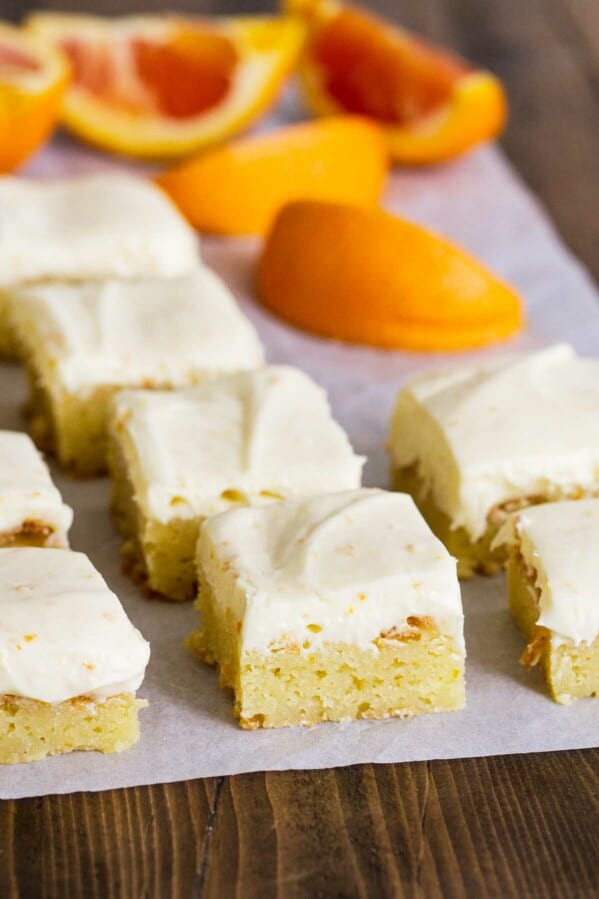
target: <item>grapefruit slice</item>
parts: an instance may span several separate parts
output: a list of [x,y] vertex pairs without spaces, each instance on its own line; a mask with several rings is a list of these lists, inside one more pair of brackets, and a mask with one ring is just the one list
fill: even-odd
[[377,209],[313,201],[297,201],[286,206],[279,212],[266,242],[258,266],[258,292],[264,305],[296,326],[327,337],[381,347],[425,351],[452,351],[477,347],[506,338],[523,326],[523,305],[517,293],[466,252],[441,237],[416,224]]
[[286,0],[286,8],[307,23],[309,33],[300,67],[301,79],[308,104],[317,115],[337,114],[344,112],[373,117],[386,128],[392,158],[407,165],[435,163],[457,156],[481,142],[497,136],[504,126],[507,114],[506,98],[500,81],[492,74],[476,69],[457,57],[430,45],[413,35],[356,7],[343,5],[336,0]]
[[12,171],[37,149],[51,132],[58,118],[60,105],[69,76],[68,65],[62,55],[14,27],[0,22],[0,171]]
[[307,198],[375,205],[379,201],[388,169],[388,155],[384,135],[380,127],[368,119],[344,116],[294,125],[261,135],[247,137],[199,155],[159,175],[155,181],[167,192],[194,226],[203,231],[228,235],[262,234],[267,230],[279,208],[294,199]]
[[66,127],[85,140],[102,148],[142,158],[173,158],[221,141],[241,130],[266,110],[275,100],[283,81],[295,63],[304,38],[304,27],[297,18],[283,17],[232,18],[219,20],[186,19],[173,16],[152,16],[105,19],[82,15],[34,14],[27,22],[28,30],[64,51],[71,64],[74,78],[63,103],[62,119]]

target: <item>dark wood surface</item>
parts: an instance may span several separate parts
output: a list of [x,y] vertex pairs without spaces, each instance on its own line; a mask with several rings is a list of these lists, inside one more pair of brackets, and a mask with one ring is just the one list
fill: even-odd
[[[236,899],[352,899],[356,897],[559,899],[599,897],[599,750],[382,766],[365,765],[331,771],[257,774],[107,792],[6,802],[0,804],[0,897],[134,899],[134,897]],[[502,146],[547,207],[565,239],[599,277],[597,211],[599,204],[599,7],[597,0],[373,0],[372,5],[495,71],[506,81],[513,115]],[[268,8],[258,0],[186,0],[176,8],[228,12]],[[113,12],[136,8],[126,0],[73,1],[60,4],[37,2],[30,6]],[[16,19],[26,11],[27,3],[0,0],[0,13]],[[138,1],[137,8],[163,9],[165,0]]]

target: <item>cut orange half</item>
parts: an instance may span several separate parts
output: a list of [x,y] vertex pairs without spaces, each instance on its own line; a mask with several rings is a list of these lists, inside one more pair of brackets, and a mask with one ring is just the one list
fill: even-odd
[[343,5],[335,0],[286,0],[286,8],[307,23],[309,33],[300,68],[303,87],[308,104],[317,115],[325,115],[346,112],[373,117],[385,127],[392,156],[396,161],[408,164],[434,163],[459,155],[475,145],[498,135],[504,126],[507,112],[505,93],[499,80],[490,73],[476,69],[461,59],[426,43],[415,36],[357,7]]
[[294,199],[307,198],[373,205],[379,201],[388,169],[388,155],[384,135],[380,127],[368,119],[346,116],[295,125],[262,135],[243,138],[220,148],[203,153],[158,176],[157,183],[165,189],[193,225],[202,230],[226,235],[263,234],[280,208]]
[[278,215],[264,247],[258,269],[258,291],[264,305],[290,322],[313,333],[354,343],[364,343],[380,347],[427,351],[446,351],[468,349],[504,339],[522,328],[524,309],[516,292],[465,251],[418,225],[377,209],[305,200],[287,205]]
[[185,19],[173,16],[153,16],[112,19],[48,13],[35,15],[28,20],[28,29],[64,51],[70,61],[74,77],[63,106],[62,119],[65,125],[84,140],[109,150],[143,158],[173,158],[222,141],[249,125],[273,103],[285,78],[295,63],[305,35],[301,21],[288,17],[233,18],[218,20]]
[[14,169],[36,150],[51,132],[57,120],[61,101],[68,79],[68,65],[62,55],[38,40],[9,25],[0,23],[0,171],[5,172]]

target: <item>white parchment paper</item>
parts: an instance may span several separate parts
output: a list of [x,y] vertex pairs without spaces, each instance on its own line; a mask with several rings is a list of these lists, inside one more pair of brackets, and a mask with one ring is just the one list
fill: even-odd
[[[120,755],[77,753],[27,765],[0,767],[0,797],[7,798],[103,789],[262,770],[326,768],[364,762],[383,763],[591,747],[599,742],[599,705],[590,699],[564,708],[547,699],[539,671],[527,673],[518,663],[523,641],[508,616],[504,576],[476,579],[463,585],[467,649],[467,708],[461,712],[426,716],[411,720],[366,721],[273,731],[242,731],[232,720],[230,699],[219,690],[216,673],[195,662],[182,645],[183,636],[197,624],[193,607],[143,599],[119,569],[119,540],[107,512],[107,481],[72,481],[55,471],[56,481],[75,511],[72,547],[87,552],[123,602],[129,615],[152,645],[152,658],[140,694],[151,703],[141,716],[142,738],[136,747]],[[567,339],[582,353],[599,355],[599,297],[588,276],[559,240],[534,198],[528,193],[498,151],[484,148],[463,160],[431,171],[393,174],[386,197],[387,207],[421,222],[461,243],[519,287],[527,302],[528,327],[524,335],[508,345],[511,350]],[[259,330],[271,362],[284,361],[302,367],[328,389],[336,416],[348,432],[357,451],[368,456],[365,484],[388,486],[387,460],[383,447],[393,399],[405,376],[419,369],[446,362],[448,357],[377,351],[320,340],[286,327],[255,304],[252,287],[258,242],[251,240],[203,240],[202,255],[226,280]],[[108,167],[118,163],[59,139],[36,159],[26,173],[44,177]],[[0,369],[0,428],[23,428],[19,407],[27,391],[19,368],[7,366]],[[505,352],[506,345],[486,352]]]

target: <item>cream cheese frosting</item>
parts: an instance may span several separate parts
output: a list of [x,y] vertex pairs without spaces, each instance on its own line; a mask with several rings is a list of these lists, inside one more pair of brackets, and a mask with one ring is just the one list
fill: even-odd
[[37,522],[51,527],[57,534],[65,539],[73,518],[72,510],[64,504],[59,492],[52,482],[47,466],[28,435],[18,432],[0,431],[0,535],[19,529],[26,522]]
[[415,465],[439,508],[451,518],[454,527],[464,527],[474,541],[486,530],[488,513],[496,506],[519,497],[566,498],[581,493],[599,493],[599,360],[578,357],[572,347],[560,343],[530,354],[494,359],[484,363],[420,375],[406,384],[400,393],[392,421],[389,447],[393,464],[399,468]]
[[99,573],[85,554],[59,549],[9,548],[0,550],[0,694],[17,696],[54,704],[82,696],[101,701],[113,695],[135,692],[141,683],[149,657],[149,645],[128,619],[117,597],[112,593]]
[[332,642],[350,643],[376,651],[374,641],[383,633],[406,628],[408,618],[431,616],[441,633],[452,636],[457,649],[463,649],[463,614],[455,561],[429,529],[409,495],[365,488],[298,500],[291,500],[260,508],[238,508],[209,519],[203,527],[198,545],[198,561],[212,589],[214,602],[231,611],[235,619],[242,622],[242,649],[267,651],[290,642],[310,652]]
[[116,281],[90,282],[80,285],[61,283],[38,284],[16,291],[11,298],[11,315],[14,327],[21,340],[26,355],[31,355],[46,384],[57,382],[69,393],[76,393],[102,384],[119,385],[149,384],[168,387],[187,385],[201,379],[263,365],[263,352],[254,328],[242,313],[225,284],[209,269],[196,267],[189,275],[167,280],[154,278],[131,282]]
[[31,280],[52,279],[134,278],[148,276],[174,277],[189,272],[197,262],[197,238],[175,207],[163,192],[145,179],[120,173],[81,175],[66,180],[36,181],[10,176],[0,177],[0,287]]
[[267,503],[279,498],[359,486],[364,459],[354,454],[346,434],[333,419],[325,392],[302,371],[288,366],[270,366],[260,370],[233,375],[172,393],[153,391],[122,391],[114,400],[113,426],[117,428],[137,500],[147,517],[165,522],[172,518],[212,515],[230,507],[232,502]]
[[507,543],[519,551],[527,565],[536,572],[536,587],[540,592],[538,625],[548,628],[559,641],[571,641],[576,644],[593,642],[599,633],[599,499],[547,503],[531,507],[511,516],[498,533],[495,543]]

